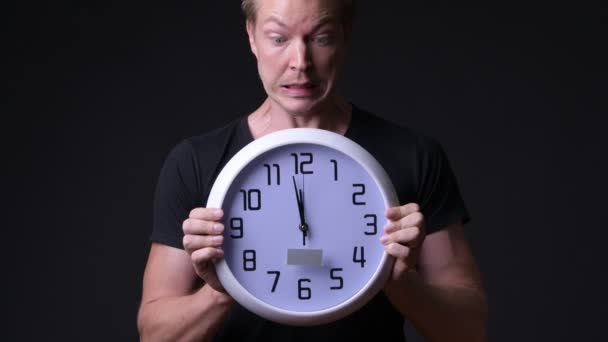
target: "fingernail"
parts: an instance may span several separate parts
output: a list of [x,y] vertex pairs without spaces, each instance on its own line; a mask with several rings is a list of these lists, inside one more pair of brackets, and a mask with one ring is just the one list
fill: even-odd
[[215,209],[213,213],[215,217],[219,219],[220,218],[222,217],[223,213],[221,209]]
[[215,233],[219,233],[223,231],[223,225],[220,223],[215,223],[212,228]]
[[384,244],[388,241],[388,237],[387,235],[382,235],[384,236],[381,236],[380,241],[383,245]]
[[223,236],[215,236],[212,238],[212,242],[215,243],[221,243],[223,239]]

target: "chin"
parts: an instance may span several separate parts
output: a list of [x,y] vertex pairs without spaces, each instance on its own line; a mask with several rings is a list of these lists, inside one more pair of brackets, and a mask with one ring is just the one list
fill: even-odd
[[321,111],[322,108],[327,105],[328,99],[323,97],[316,97],[314,98],[280,98],[275,102],[287,112],[293,115],[309,115],[310,113],[317,112]]
[[308,99],[289,99],[287,100],[277,101],[280,107],[281,107],[287,112],[293,115],[306,115],[310,113],[319,107],[319,101],[312,100]]

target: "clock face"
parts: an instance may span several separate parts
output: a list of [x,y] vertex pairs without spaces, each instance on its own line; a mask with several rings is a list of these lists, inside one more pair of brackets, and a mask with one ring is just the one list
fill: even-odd
[[[224,212],[224,251],[223,268],[217,269],[220,279],[229,292],[238,300],[247,298],[250,310],[262,315],[269,310],[297,317],[337,309],[361,295],[362,290],[370,286],[370,280],[377,278],[387,258],[379,239],[386,221],[384,214],[388,203],[377,179],[359,162],[337,149],[315,143],[294,143],[272,148],[248,160],[227,185],[222,205]],[[224,284],[230,272],[230,284]],[[286,322],[298,324],[297,318]]]

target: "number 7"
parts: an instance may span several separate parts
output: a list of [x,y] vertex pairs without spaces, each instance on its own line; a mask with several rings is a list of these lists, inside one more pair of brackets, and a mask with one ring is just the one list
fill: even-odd
[[274,293],[280,276],[280,271],[267,271],[267,274],[274,274],[275,276],[273,284],[271,291],[273,293]]

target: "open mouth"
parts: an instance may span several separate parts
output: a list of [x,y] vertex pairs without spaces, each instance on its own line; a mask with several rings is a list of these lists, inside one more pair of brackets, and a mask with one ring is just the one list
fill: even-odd
[[284,88],[291,89],[313,89],[317,87],[317,85],[313,83],[305,83],[303,84],[293,84],[283,85]]

